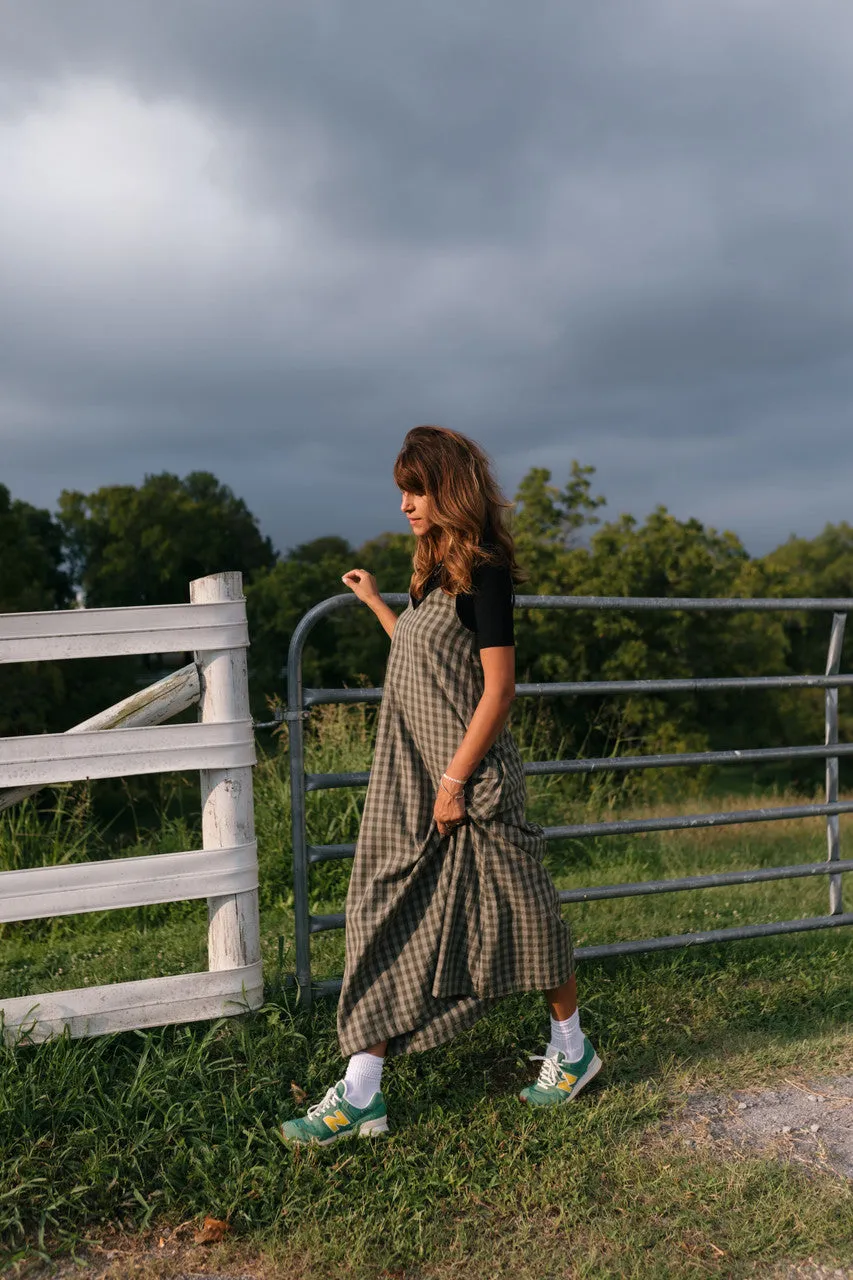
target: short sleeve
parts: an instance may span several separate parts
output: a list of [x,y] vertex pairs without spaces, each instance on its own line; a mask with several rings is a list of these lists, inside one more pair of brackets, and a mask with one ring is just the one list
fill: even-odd
[[514,591],[510,568],[506,565],[493,565],[482,563],[474,569],[472,577],[472,598],[475,627],[479,649],[497,646],[513,646],[515,642],[514,635]]

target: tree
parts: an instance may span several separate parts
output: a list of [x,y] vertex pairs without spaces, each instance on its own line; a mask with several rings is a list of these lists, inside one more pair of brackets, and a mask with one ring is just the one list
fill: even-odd
[[[247,607],[252,644],[249,654],[250,682],[256,708],[260,711],[264,697],[286,692],[285,668],[291,636],[302,616],[326,597],[348,591],[341,581],[342,574],[353,566],[353,555],[348,543],[341,539],[317,539],[326,548],[304,543],[283,559],[256,574],[247,588]],[[306,684],[341,683],[331,675],[338,674],[340,665],[337,657],[338,633],[329,620],[319,624],[312,632],[303,663]]]
[[[50,610],[69,607],[73,600],[71,582],[63,566],[61,529],[48,511],[12,498],[8,489],[0,484],[0,612],[25,612]],[[65,688],[61,666],[55,663],[26,663],[0,667],[0,735],[43,732],[57,726],[57,707],[63,700]]]
[[[788,643],[777,615],[748,612],[666,610],[593,614],[595,633],[586,639],[585,657],[606,678],[697,678],[781,673],[786,670]],[[591,540],[588,576],[583,594],[602,596],[691,597],[745,597],[764,594],[761,580],[740,540],[732,532],[718,532],[694,519],[680,521],[659,505],[642,526],[627,514],[601,528]],[[685,742],[732,748],[761,745],[755,727],[759,724],[765,737],[771,710],[765,695],[717,692],[665,696],[665,700],[633,701],[629,708],[640,726],[662,741],[676,725]],[[671,730],[662,732],[668,717]]]
[[0,612],[36,611],[67,607],[74,601],[70,578],[63,566],[62,530],[49,511],[12,498],[8,489],[0,483]]
[[[757,562],[765,579],[767,595],[790,597],[853,598],[853,526],[843,521],[837,525],[827,524],[821,533],[812,539],[792,537]],[[825,671],[831,621],[829,614],[800,611],[781,615],[790,651],[789,668],[793,674],[820,674]],[[824,696],[822,691],[792,690],[782,698],[782,713],[779,726],[780,742],[799,744],[821,741],[823,736]],[[842,688],[839,692],[840,735],[845,741],[853,731],[853,691]],[[848,620],[844,653],[849,654],[853,636],[853,620]],[[848,763],[841,761],[842,772]],[[842,663],[842,671],[850,669]]]
[[276,555],[270,540],[260,534],[257,521],[242,499],[208,472],[192,472],[183,479],[169,473],[147,476],[140,487],[125,485],[105,486],[90,494],[64,490],[60,497],[60,519],[72,572],[88,607],[177,603],[187,601],[190,580],[227,569],[241,571],[246,578],[275,564]]
[[563,593],[577,566],[577,559],[570,554],[581,546],[583,529],[599,524],[596,511],[605,504],[604,496],[592,496],[591,481],[596,469],[572,460],[569,479],[563,491],[550,483],[551,471],[544,468],[532,468],[522,480],[515,495],[516,508],[511,525],[518,556],[529,576],[528,594]]
[[[661,506],[642,524],[628,514],[599,526],[583,544],[578,536],[585,525],[596,524],[600,500],[591,498],[588,469],[574,464],[570,481],[562,492],[548,483],[549,474],[541,469],[527,475],[518,495],[525,502],[518,521],[528,545],[517,539],[524,566],[534,565],[534,589],[536,593],[590,596],[708,597],[762,594],[760,574],[735,535],[704,527],[698,520],[679,521]],[[788,644],[781,622],[773,615],[734,612],[549,610],[532,610],[517,623],[517,648],[520,679],[536,682],[747,675],[786,671]],[[591,754],[669,751],[685,748],[757,746],[756,722],[771,745],[775,721],[767,695],[669,694],[658,696],[558,699],[554,705],[557,722],[573,748]]]
[[[374,574],[382,594],[407,592],[411,575],[413,537],[402,533],[384,533],[354,549],[341,538],[320,538],[297,547],[270,569],[257,575],[247,591],[250,628],[253,640],[249,658],[253,693],[257,705],[263,697],[287,692],[284,671],[291,637],[299,620],[312,606],[333,595],[352,595],[341,580],[344,573],[359,566]],[[382,684],[388,651],[388,637],[372,613],[355,600],[350,605],[332,613],[312,630],[304,653],[303,670],[306,686],[351,686],[365,680],[371,685]]]

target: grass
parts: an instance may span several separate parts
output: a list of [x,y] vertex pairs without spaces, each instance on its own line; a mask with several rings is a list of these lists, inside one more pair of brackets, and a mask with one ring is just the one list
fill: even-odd
[[[264,759],[255,775],[261,852],[266,1005],[254,1014],[215,1022],[0,1050],[0,1236],[9,1259],[71,1249],[120,1229],[147,1238],[208,1214],[228,1220],[233,1245],[217,1247],[223,1264],[251,1255],[276,1275],[453,1277],[570,1275],[574,1277],[739,1276],[782,1259],[841,1259],[853,1249],[853,1197],[846,1182],[755,1155],[723,1156],[686,1147],[661,1124],[691,1088],[727,1089],[853,1069],[853,934],[842,929],[584,964],[579,973],[583,1022],[606,1063],[602,1078],[564,1112],[530,1114],[515,1099],[517,1087],[535,1072],[526,1055],[541,1051],[547,1011],[540,996],[511,996],[452,1044],[392,1061],[386,1074],[395,1133],[381,1146],[340,1144],[326,1151],[288,1152],[276,1137],[275,1120],[298,1113],[291,1081],[316,1099],[341,1070],[331,1001],[302,1011],[281,979],[293,962],[285,752]],[[206,911],[203,902],[5,926],[2,936],[0,991],[9,995],[204,968]],[[755,826],[556,845],[548,853],[560,887],[822,859],[826,842],[820,819]],[[825,913],[827,888],[825,878],[575,905],[569,911],[577,944]],[[111,832],[99,830],[86,790],[59,793],[60,817],[26,806],[0,820],[0,867],[106,854]],[[365,769],[369,761],[371,724],[368,714],[331,708],[310,743],[309,769]],[[613,806],[613,795],[560,778],[530,780],[530,816],[547,824]],[[352,840],[360,793],[332,791],[308,797],[311,840]],[[156,833],[133,831],[117,854],[194,846],[197,816],[189,806]],[[684,775],[668,802],[632,797],[631,812],[698,811],[705,806]],[[312,883],[313,908],[335,910],[344,898],[347,868],[331,864]],[[317,937],[313,961],[318,977],[341,971],[342,934]],[[527,758],[546,758],[536,721],[512,726]],[[740,794],[730,807],[752,807],[760,798]],[[853,828],[842,821],[842,844],[849,843]],[[717,791],[712,807],[728,807]]]

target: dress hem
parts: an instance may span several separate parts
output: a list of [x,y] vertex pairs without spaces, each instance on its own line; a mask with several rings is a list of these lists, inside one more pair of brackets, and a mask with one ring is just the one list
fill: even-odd
[[[387,1042],[386,1056],[391,1057],[410,1052],[419,1052],[436,1047],[451,1040],[461,1031],[467,1029],[487,1013],[494,1003],[511,995],[545,991],[561,985],[570,979],[576,971],[572,955],[568,974],[556,981],[533,979],[511,985],[488,995],[480,995],[475,992],[463,992],[455,991],[449,995],[443,995],[437,998],[467,1000],[473,1001],[469,1011],[473,1016],[460,1015],[460,1020],[447,1027],[447,1033],[433,1039],[428,1036],[429,1023],[403,1031],[388,1029],[384,1031],[377,1031],[370,1045],[355,1044],[350,1048],[344,1039],[338,1034],[339,1046],[342,1056],[347,1057],[359,1052],[364,1052],[376,1043]],[[415,1041],[422,1030],[427,1036],[427,1042],[422,1044],[408,1042]],[[407,1036],[409,1041],[399,1048],[392,1047],[394,1041],[406,1040]]]

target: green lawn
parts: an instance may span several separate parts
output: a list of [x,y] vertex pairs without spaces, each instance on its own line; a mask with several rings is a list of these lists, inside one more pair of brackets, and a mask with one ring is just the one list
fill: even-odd
[[[280,1275],[592,1277],[744,1276],[779,1259],[849,1259],[853,1251],[853,1196],[845,1180],[757,1155],[724,1156],[685,1145],[661,1125],[691,1088],[727,1089],[853,1069],[853,933],[844,929],[582,964],[578,972],[583,1023],[605,1061],[605,1071],[576,1102],[558,1113],[529,1113],[516,1099],[516,1089],[536,1072],[526,1055],[542,1051],[548,1018],[541,996],[512,996],[468,1032],[441,1049],[392,1061],[385,1072],[393,1133],[382,1145],[344,1143],[320,1152],[288,1151],[276,1137],[275,1120],[298,1113],[289,1088],[294,1081],[315,1101],[340,1072],[332,1001],[302,1012],[280,978],[292,965],[292,928],[286,876],[288,803],[280,760],[258,771],[258,818],[265,889],[262,915],[267,1001],[261,1011],[226,1021],[0,1050],[0,1236],[9,1257],[66,1249],[117,1227],[158,1231],[206,1214],[229,1219],[234,1259],[251,1248]],[[1,934],[0,991],[10,995],[205,967],[205,905],[190,904],[9,927]],[[820,819],[553,847],[551,867],[561,887],[822,859],[826,843]],[[825,913],[827,886],[823,878],[573,906],[569,914],[578,944]],[[311,835],[324,840],[350,838],[358,807],[351,794],[310,796]],[[548,823],[577,810],[581,798],[560,793],[560,779],[531,783],[531,816]],[[342,934],[316,938],[313,955],[318,977],[341,971]],[[333,909],[341,903],[346,873],[332,867],[313,888],[315,909]],[[6,829],[5,858],[27,862],[27,842]],[[702,811],[698,798],[661,808]],[[340,768],[358,767],[332,743]],[[842,844],[851,848],[853,825],[842,824]]]

